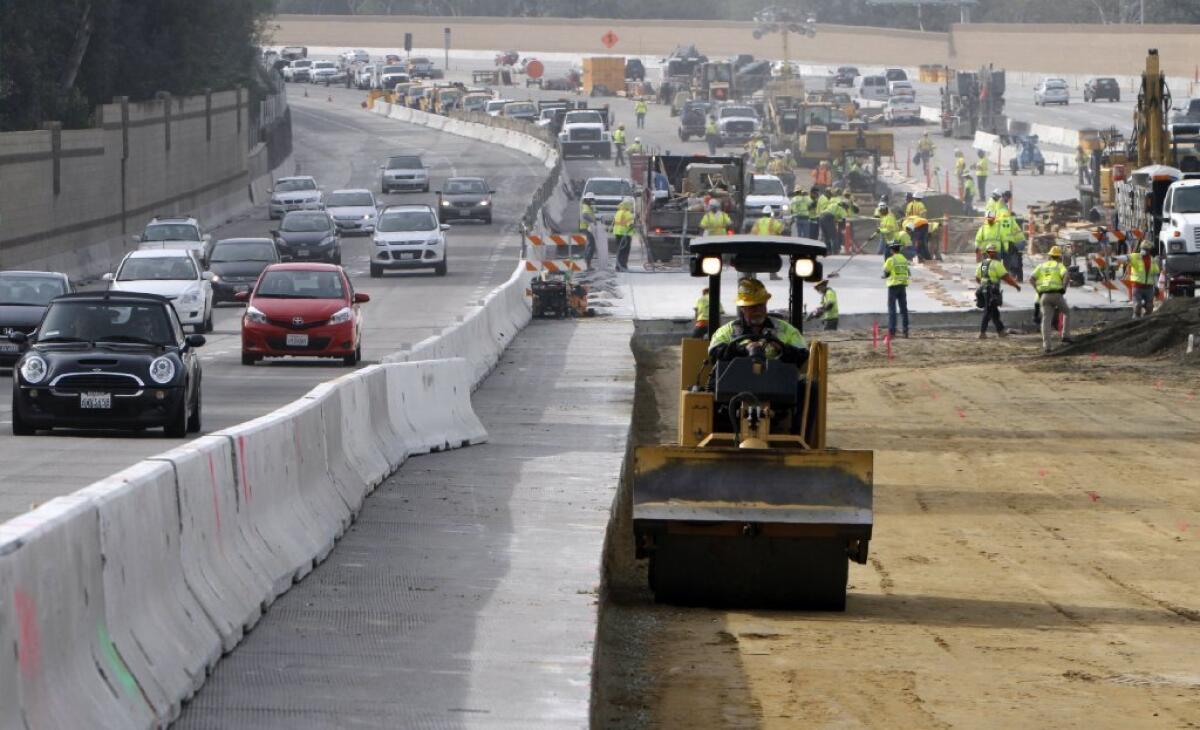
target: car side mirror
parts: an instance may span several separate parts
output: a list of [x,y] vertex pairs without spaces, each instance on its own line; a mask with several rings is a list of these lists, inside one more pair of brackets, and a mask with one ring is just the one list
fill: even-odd
[[206,343],[206,339],[203,335],[197,334],[193,334],[185,336],[185,341],[188,346],[194,348],[198,348],[204,346]]
[[234,294],[235,300],[240,301],[248,301],[250,297],[250,291],[239,291]]
[[115,280],[115,275],[112,273],[106,273],[101,277],[103,281],[111,282]]
[[132,235],[130,237],[133,243],[138,244],[142,243],[142,236],[140,235]]
[[201,278],[208,281],[212,281],[214,278],[213,272],[209,271],[205,271],[201,273]]
[[274,238],[278,238],[279,236],[279,230],[277,229],[270,229],[269,234]]
[[370,295],[366,293],[360,292],[355,292],[353,299],[354,303],[365,303],[370,301]]
[[25,344],[29,339],[26,333],[18,331],[12,331],[8,338],[10,342],[20,345]]
[[449,224],[444,223],[440,224],[440,226],[441,231],[446,231],[450,229],[451,227]]

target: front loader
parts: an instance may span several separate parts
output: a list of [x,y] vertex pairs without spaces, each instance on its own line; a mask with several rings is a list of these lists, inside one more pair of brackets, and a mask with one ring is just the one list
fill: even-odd
[[866,563],[873,522],[873,452],[829,448],[826,443],[827,348],[823,342],[812,343],[806,363],[799,365],[745,355],[715,360],[708,356],[708,343],[719,324],[721,269],[730,265],[743,276],[775,272],[786,264],[790,283],[789,322],[802,328],[802,281],[819,281],[825,245],[811,239],[743,235],[697,238],[690,245],[693,276],[708,276],[710,310],[707,338],[682,340],[679,424],[677,443],[637,448],[632,489],[633,520],[637,557],[649,559],[649,584],[658,602],[727,607],[788,607],[844,611],[849,560]]

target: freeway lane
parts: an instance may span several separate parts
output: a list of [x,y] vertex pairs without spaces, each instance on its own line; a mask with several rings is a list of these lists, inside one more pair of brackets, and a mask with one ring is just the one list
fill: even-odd
[[[373,300],[365,306],[364,363],[368,363],[438,332],[510,275],[520,253],[516,224],[547,169],[532,158],[513,151],[368,114],[359,107],[363,94],[335,89],[329,102],[325,91],[303,99],[300,88],[292,87],[295,158],[302,173],[314,175],[326,192],[343,187],[366,187],[378,192],[378,166],[384,156],[392,152],[421,153],[432,170],[434,191],[448,175],[482,174],[496,190],[496,221],[492,226],[470,223],[456,224],[448,234],[449,275],[440,278],[423,271],[404,274],[389,273],[381,281],[368,278],[369,237],[343,238],[343,261],[358,290],[369,293]],[[51,498],[66,494],[179,443],[151,432],[141,435],[97,433],[16,437],[10,435],[11,402],[7,392],[0,396],[0,522]],[[276,361],[245,368],[240,363],[240,306],[224,305],[215,314],[215,329],[202,351],[204,362],[204,432],[212,432],[263,414],[298,397],[317,384],[348,371],[330,361]],[[265,235],[274,225],[263,208],[211,231],[218,238]],[[389,194],[386,203],[434,202],[434,194]],[[0,388],[9,390],[11,374],[3,371]]]

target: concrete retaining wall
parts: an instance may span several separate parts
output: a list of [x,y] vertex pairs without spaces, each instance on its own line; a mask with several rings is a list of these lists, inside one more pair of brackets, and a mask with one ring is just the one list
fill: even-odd
[[64,131],[57,129],[0,134],[0,269],[24,268],[63,271],[78,279],[106,272],[133,245],[129,236],[140,232],[148,219],[157,214],[192,214],[209,227],[244,212],[253,205],[252,187],[271,175],[262,166],[267,154],[251,144],[258,132],[250,126],[247,91],[239,89],[199,96],[132,103],[125,101],[100,106],[94,129]]

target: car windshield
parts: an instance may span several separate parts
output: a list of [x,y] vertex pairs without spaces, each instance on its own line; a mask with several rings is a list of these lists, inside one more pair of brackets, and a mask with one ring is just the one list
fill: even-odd
[[314,66],[315,69],[336,69],[336,65],[331,62],[317,62]]
[[431,63],[428,58],[420,57],[416,57],[411,59],[410,64],[415,66],[418,65],[427,65]]
[[184,224],[152,224],[147,226],[143,234],[143,241],[163,241],[172,240],[201,241],[199,233],[195,226]]
[[486,107],[487,111],[494,111],[503,108],[508,102],[500,100],[495,100],[487,102]]
[[407,69],[402,66],[390,65],[383,68],[382,73],[387,74],[393,74],[406,73]]
[[143,342],[162,345],[175,345],[171,322],[163,304],[152,302],[134,304],[114,302],[74,301],[62,301],[50,305],[39,327],[37,342],[70,341],[108,341]]
[[165,280],[193,280],[197,278],[197,271],[191,258],[183,256],[163,257],[127,258],[121,267],[116,278],[120,281]]
[[418,169],[422,167],[420,158],[416,157],[393,157],[388,160],[387,169]]
[[1053,89],[1058,90],[1067,88],[1065,81],[1057,80],[1051,80],[1047,81],[1045,85],[1047,89]]
[[337,299],[345,299],[343,284],[340,273],[335,271],[275,270],[266,272],[262,277],[254,296],[268,298]]
[[619,196],[626,196],[632,194],[632,187],[631,183],[625,180],[617,180],[593,180],[588,182],[584,189],[585,193],[592,193],[598,196],[612,197]]
[[914,97],[902,95],[903,96],[894,96],[889,99],[889,103],[893,105],[907,105],[915,103]]
[[751,195],[770,196],[781,196],[786,197],[785,189],[781,181],[777,179],[763,178],[756,177],[752,179],[751,190]]
[[435,218],[431,212],[423,210],[413,210],[409,211],[393,211],[385,213],[380,220],[377,227],[378,232],[418,232],[435,230],[437,226]]
[[255,262],[276,262],[276,258],[274,244],[269,241],[253,242],[219,242],[214,248],[210,258],[210,263]]
[[293,67],[298,68],[307,68],[313,66],[313,61],[303,60],[293,61]]
[[332,193],[326,200],[326,206],[331,208],[338,207],[374,207],[375,204],[372,195],[368,192],[363,192],[359,193]]
[[509,115],[531,115],[536,113],[536,108],[533,104],[525,103],[508,105],[505,108],[505,113]]
[[1182,187],[1176,189],[1173,196],[1172,208],[1172,212],[1177,213],[1200,213],[1200,187]]
[[277,181],[275,188],[277,192],[286,192],[307,191],[316,190],[317,188],[315,181],[308,179],[285,179]]
[[56,277],[36,276],[28,276],[17,274],[0,275],[0,305],[28,305],[43,306],[56,296],[66,293],[64,282]]
[[755,117],[756,115],[753,109],[749,107],[726,107],[721,109],[721,117]]
[[1116,85],[1116,80],[1111,78],[1102,78],[1096,80],[1096,85],[1099,86],[1111,87]]
[[280,227],[280,231],[293,232],[316,232],[330,230],[332,226],[326,214],[320,213],[293,212],[286,215]]
[[570,124],[581,124],[585,123],[594,124],[603,124],[603,119],[599,112],[572,112],[567,115],[565,119],[565,123]]
[[445,193],[452,194],[478,193],[482,194],[487,192],[487,188],[485,184],[482,180],[459,180],[451,179],[446,182],[445,189]]

